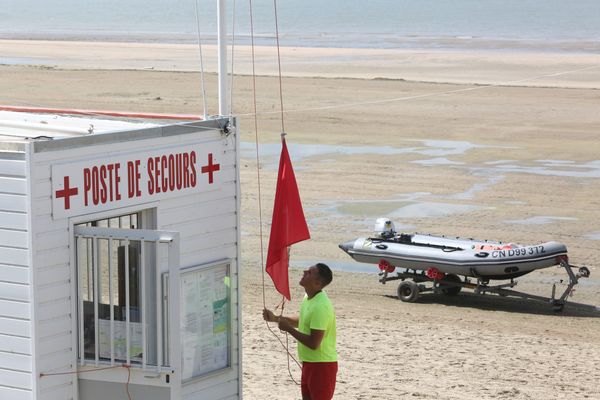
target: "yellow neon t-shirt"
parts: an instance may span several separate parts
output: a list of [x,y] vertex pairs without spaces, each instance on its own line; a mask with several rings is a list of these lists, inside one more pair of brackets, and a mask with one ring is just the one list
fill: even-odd
[[317,349],[313,350],[299,342],[298,345],[298,355],[301,361],[306,362],[332,362],[337,361],[336,340],[336,324],[335,313],[331,302],[326,293],[322,291],[309,300],[306,294],[301,304],[299,319],[298,329],[301,333],[310,334],[312,329],[325,331],[323,339],[320,345]]

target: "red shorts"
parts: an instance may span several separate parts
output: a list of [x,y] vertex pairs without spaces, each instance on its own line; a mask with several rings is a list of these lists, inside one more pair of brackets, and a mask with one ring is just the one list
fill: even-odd
[[302,367],[301,388],[303,400],[328,400],[332,399],[335,388],[338,366],[338,362],[303,362]]

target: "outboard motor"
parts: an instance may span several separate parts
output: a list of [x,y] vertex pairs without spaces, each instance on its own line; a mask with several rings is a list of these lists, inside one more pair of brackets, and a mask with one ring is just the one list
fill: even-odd
[[387,218],[377,218],[374,229],[374,238],[389,239],[393,238],[396,234],[395,227],[393,222]]

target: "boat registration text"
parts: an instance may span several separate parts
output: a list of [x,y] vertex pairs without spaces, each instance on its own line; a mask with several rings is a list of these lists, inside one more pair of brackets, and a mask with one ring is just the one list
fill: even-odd
[[503,250],[496,250],[491,253],[493,258],[515,257],[522,256],[529,256],[540,255],[546,253],[543,245],[538,245],[536,246],[532,246],[513,249]]

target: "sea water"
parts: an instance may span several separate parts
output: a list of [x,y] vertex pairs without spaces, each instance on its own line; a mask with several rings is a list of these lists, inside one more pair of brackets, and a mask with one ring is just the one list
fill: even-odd
[[[480,47],[492,49],[519,48],[554,49],[598,52],[600,39],[600,1],[596,0],[355,0],[277,0],[281,44],[287,46],[379,48],[431,48]],[[216,8],[217,0],[0,0],[0,38],[63,39],[178,42],[183,43],[197,41],[196,1],[201,37],[208,42],[214,41],[216,30]],[[272,45],[275,29],[273,0],[253,0],[253,20],[256,43],[260,45]],[[249,1],[228,0],[228,30],[231,35],[234,25],[237,43],[246,44],[250,35],[249,12]]]

